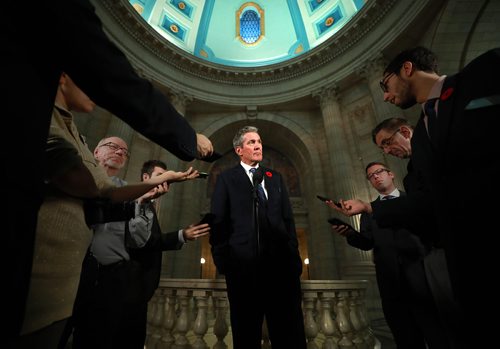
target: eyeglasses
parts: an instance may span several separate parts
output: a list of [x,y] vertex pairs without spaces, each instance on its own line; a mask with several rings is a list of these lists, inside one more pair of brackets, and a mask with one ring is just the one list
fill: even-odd
[[395,73],[393,72],[386,76],[381,80],[379,82],[380,87],[384,93],[386,93],[388,92],[388,88],[387,84],[390,79]]
[[365,177],[369,180],[373,179],[375,175],[379,176],[380,175],[385,171],[386,172],[390,172],[390,170],[383,168],[381,168],[377,170],[366,176],[368,177]]
[[115,152],[119,150],[123,151],[122,152],[127,158],[130,157],[130,153],[127,148],[119,146],[119,145],[113,142],[109,142],[104,144],[103,144],[99,147],[101,147],[105,146],[111,149]]
[[394,131],[394,132],[391,136],[381,141],[379,148],[380,147],[383,151],[384,149],[385,148],[391,146],[393,143],[395,135],[399,132],[400,132],[400,128],[399,128]]

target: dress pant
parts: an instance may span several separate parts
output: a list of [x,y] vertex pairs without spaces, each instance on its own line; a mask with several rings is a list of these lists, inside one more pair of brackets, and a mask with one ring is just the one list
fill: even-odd
[[[137,320],[137,314],[148,314],[140,307],[144,304],[142,294],[142,282],[138,278],[140,265],[132,261],[122,261],[108,266],[97,265],[97,277],[93,278],[91,273],[85,273],[89,279],[82,278],[73,315],[73,349],[123,348],[128,349],[142,349],[144,346],[146,321]],[[87,263],[92,264],[93,257],[89,257]]]
[[265,315],[270,339],[273,349],[306,349],[306,344],[303,315],[301,304],[301,291],[300,276],[296,270],[290,263],[291,258],[287,251],[278,252],[264,249],[263,253],[256,262],[243,265],[232,265],[226,273],[226,280],[231,312],[230,313],[234,349],[261,349],[263,319]]
[[421,330],[429,349],[437,349],[454,348],[451,339],[437,307],[431,291],[430,285],[427,279],[427,274],[424,267],[425,259],[415,262],[406,264],[403,270],[403,274],[402,293],[406,295],[405,302],[409,302],[408,307],[413,317]]
[[445,254],[443,249],[437,248],[431,250],[424,260],[425,271],[429,286],[447,335],[449,337],[452,348],[467,348],[467,344],[464,344],[463,333],[468,330],[464,328],[465,319],[462,311],[459,306],[454,293],[452,287]]

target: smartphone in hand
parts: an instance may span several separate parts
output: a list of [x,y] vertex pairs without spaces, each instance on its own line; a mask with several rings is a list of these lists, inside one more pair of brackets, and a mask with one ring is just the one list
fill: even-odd
[[327,221],[332,225],[340,226],[342,225],[346,226],[350,229],[354,230],[354,228],[349,224],[337,218],[331,218]]
[[198,172],[198,177],[195,178],[197,178],[204,179],[208,177],[210,175],[206,172]]
[[340,208],[342,207],[340,203],[333,200],[329,198],[323,196],[317,195],[316,197],[320,200],[324,202],[331,201],[333,202],[335,206],[338,206],[336,207]]

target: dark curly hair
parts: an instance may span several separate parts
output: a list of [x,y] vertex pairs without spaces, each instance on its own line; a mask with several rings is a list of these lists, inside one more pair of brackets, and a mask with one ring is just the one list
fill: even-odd
[[438,68],[437,57],[435,53],[428,49],[422,46],[418,46],[410,49],[405,50],[400,53],[393,59],[390,62],[387,66],[384,71],[384,76],[393,73],[399,76],[399,72],[403,64],[408,61],[412,63],[418,70],[424,71],[429,73],[433,72],[439,75]]

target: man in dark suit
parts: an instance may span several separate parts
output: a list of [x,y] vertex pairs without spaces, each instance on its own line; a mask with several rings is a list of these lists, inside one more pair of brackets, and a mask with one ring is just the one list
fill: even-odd
[[125,56],[106,36],[92,6],[88,0],[56,0],[49,3],[31,2],[22,20],[29,26],[21,24],[14,14],[18,11],[17,4],[11,3],[2,8],[0,22],[0,55],[5,63],[2,79],[3,87],[0,97],[4,115],[3,126],[5,130],[20,130],[24,138],[13,153],[7,137],[1,137],[2,160],[12,165],[19,159],[30,159],[25,165],[23,171],[2,171],[2,183],[10,183],[2,188],[2,197],[10,197],[9,207],[5,213],[10,219],[7,225],[8,237],[7,245],[9,265],[3,273],[8,289],[4,301],[2,316],[7,324],[8,341],[18,336],[23,319],[26,297],[29,285],[38,210],[44,197],[44,153],[51,113],[61,72],[65,71],[98,105],[110,111],[148,138],[157,143],[181,159],[188,161],[194,158],[210,155],[213,150],[210,141],[204,136],[196,133],[184,118],[176,112],[164,95],[149,82],[137,75]]
[[[380,228],[370,214],[362,213],[360,220],[360,231],[358,232],[346,225],[332,226],[332,230],[345,237],[349,245],[366,251],[373,250],[373,259],[375,264],[376,276],[384,314],[398,348],[417,348],[426,349],[426,342],[429,348],[443,349],[448,347],[447,338],[425,276],[423,261],[427,249],[417,236],[403,228]],[[385,164],[378,162],[371,162],[366,167],[366,175],[371,184],[380,195],[374,202],[394,199],[406,195],[394,186],[394,175]],[[331,207],[333,202],[327,202]]]
[[[132,344],[138,349],[142,348],[141,344],[144,345],[146,337],[147,317],[147,306],[159,284],[162,262],[162,252],[169,250],[177,250],[181,249],[183,245],[189,241],[193,241],[209,234],[210,230],[210,226],[206,223],[200,224],[193,223],[183,229],[166,233],[161,230],[157,217],[156,210],[156,200],[152,199],[156,196],[154,191],[141,197],[138,201],[139,209],[143,204],[145,213],[149,211],[152,217],[152,225],[142,221],[129,222],[129,227],[137,229],[142,224],[150,227],[151,233],[144,246],[137,242],[134,247],[130,249],[130,256],[132,261],[139,266],[139,271],[137,284],[142,283],[143,287],[136,300],[135,304],[136,314],[132,310],[130,320],[126,319],[125,324],[118,335],[122,337],[121,347]],[[144,163],[141,172],[141,180],[145,181],[151,178],[162,174],[168,169],[164,162],[157,160],[151,160]],[[122,336],[125,331],[131,332],[126,336]],[[169,184],[167,184],[166,193],[169,189]],[[140,219],[144,219],[142,214]]]
[[372,130],[372,138],[375,144],[386,153],[403,159],[410,158],[407,168],[408,172],[403,181],[407,195],[392,200],[365,202],[358,200],[349,200],[342,202],[344,209],[334,208],[345,214],[350,215],[364,212],[371,213],[378,226],[384,228],[404,227],[417,236],[428,247],[424,260],[426,279],[439,312],[441,320],[447,332],[451,347],[459,347],[461,340],[460,329],[463,323],[460,311],[457,306],[456,300],[452,290],[436,215],[433,209],[433,198],[429,194],[429,182],[423,171],[422,163],[426,165],[420,151],[414,151],[413,140],[417,133],[405,118],[387,118],[380,123]]
[[[497,157],[497,143],[494,137],[489,136],[488,130],[497,130],[500,122],[500,72],[498,68],[500,61],[500,48],[492,49],[473,60],[458,73],[451,76],[440,76],[437,71],[437,56],[425,47],[417,47],[400,52],[388,65],[380,84],[384,94],[384,100],[405,109],[419,102],[422,106],[422,113],[412,139],[412,163],[422,180],[427,195],[412,196],[407,208],[421,210],[433,209],[438,222],[439,239],[444,247],[453,291],[465,319],[482,318],[482,309],[476,301],[484,296],[484,290],[469,279],[472,273],[479,279],[488,279],[494,272],[491,267],[494,263],[495,251],[492,244],[485,244],[482,239],[472,237],[470,233],[496,231],[496,221],[482,217],[487,210],[485,205],[480,204],[484,201],[484,190],[493,198],[500,194],[493,160]],[[466,178],[479,178],[483,191],[476,188],[469,190]],[[467,347],[477,346],[477,337],[465,336],[461,341]],[[462,331],[461,336],[486,330],[479,326],[473,331]],[[345,210],[349,213],[360,212],[357,205]],[[373,206],[374,216],[381,216],[379,208]],[[479,325],[479,321],[472,324]]]
[[[160,278],[162,251],[181,249],[185,242],[207,235],[210,229],[208,224],[192,225],[177,231],[166,233],[162,232],[156,215],[155,199],[169,191],[169,184],[165,183],[154,188],[139,198],[135,205],[135,216],[127,222],[111,222],[94,226],[95,234],[90,250],[84,261],[81,280],[75,305],[72,322],[74,327],[73,348],[133,348],[142,349],[145,343],[147,320],[147,305],[158,286]],[[94,152],[96,158],[110,176],[116,174],[124,165],[128,153],[126,143],[118,137],[109,137],[100,141]],[[161,175],[167,171],[166,163],[158,160],[149,160],[142,165],[141,180],[146,181],[153,177]],[[117,177],[111,177],[118,186],[123,186],[127,183]]]
[[278,172],[270,169],[258,167],[263,158],[262,143],[256,127],[246,126],[239,130],[233,140],[233,146],[241,161],[239,165],[223,172],[218,176],[212,199],[211,211],[215,216],[210,238],[213,258],[219,272],[225,274],[230,305],[233,342],[235,349],[253,349],[261,347],[262,327],[265,316],[272,346],[276,349],[306,348],[303,318],[301,304],[301,293],[300,276],[302,269],[292,210],[283,178]]
[[[422,58],[428,57],[437,60],[433,52],[425,48],[417,47],[402,52],[391,61],[385,71],[387,89],[384,94],[384,99],[402,108],[418,103],[422,104],[422,116],[417,125],[412,143],[414,151],[418,152],[421,171],[428,181],[430,194],[434,199],[434,208],[439,224],[439,230],[445,251],[453,290],[466,319],[476,319],[482,317],[482,310],[476,301],[484,296],[484,290],[469,279],[472,273],[479,279],[488,279],[495,273],[493,269],[496,247],[470,235],[475,232],[496,232],[497,226],[495,219],[483,217],[485,212],[484,199],[486,193],[493,198],[500,196],[495,161],[498,155],[498,143],[495,137],[490,136],[488,130],[496,130],[500,125],[500,72],[498,68],[500,61],[500,48],[492,49],[474,59],[457,74],[449,76],[439,76],[436,71],[421,65]],[[468,187],[467,179],[479,178],[481,189]],[[485,329],[478,327],[474,333]],[[391,73],[396,76],[389,81]]]

